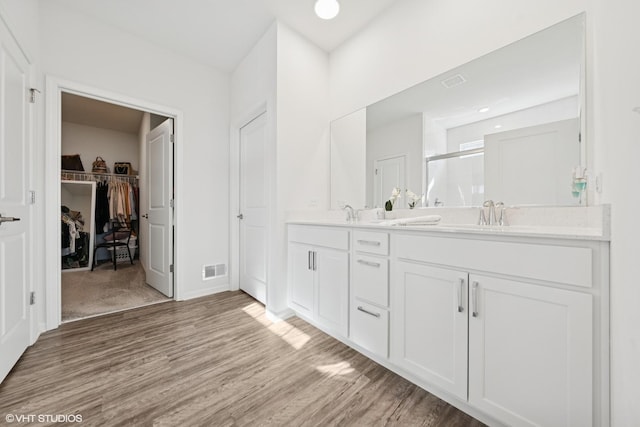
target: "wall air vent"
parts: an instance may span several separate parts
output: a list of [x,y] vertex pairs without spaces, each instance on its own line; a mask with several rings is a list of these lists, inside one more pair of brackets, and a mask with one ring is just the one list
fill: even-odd
[[451,88],[462,84],[466,82],[466,80],[461,74],[457,74],[442,81],[442,85],[446,88]]
[[207,265],[203,266],[202,272],[202,276],[203,280],[205,280],[226,275],[227,269],[225,264],[217,264],[213,265]]

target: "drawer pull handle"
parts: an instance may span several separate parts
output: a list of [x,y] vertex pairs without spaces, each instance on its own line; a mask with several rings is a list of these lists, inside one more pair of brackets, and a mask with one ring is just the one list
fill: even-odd
[[359,259],[356,261],[360,264],[372,267],[379,268],[380,268],[381,264],[380,263],[372,262],[360,259]]
[[382,243],[378,241],[362,240],[357,240],[357,243],[363,245],[376,246],[380,246],[381,244]]
[[477,317],[479,316],[478,307],[478,289],[479,283],[476,281],[473,282],[472,291],[472,296],[473,308],[472,315],[473,317]]
[[458,295],[458,312],[460,313],[464,312],[463,299],[462,297],[464,285],[465,283],[465,279],[461,278],[459,278]]
[[357,309],[358,310],[367,314],[373,316],[380,319],[381,315],[380,313],[374,313],[370,311],[367,310],[361,306],[358,306]]

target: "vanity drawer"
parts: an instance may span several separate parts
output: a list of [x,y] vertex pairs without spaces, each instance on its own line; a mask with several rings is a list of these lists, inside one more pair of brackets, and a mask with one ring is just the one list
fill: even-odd
[[351,311],[350,337],[353,342],[371,352],[384,358],[388,358],[389,318],[389,312],[354,298]]
[[389,237],[388,233],[380,232],[375,232],[360,230],[354,230],[354,247],[356,251],[380,255],[389,255]]
[[288,241],[293,242],[302,243],[316,246],[320,246],[332,248],[340,250],[349,250],[349,230],[342,228],[323,227],[300,225],[290,225],[288,228]]
[[591,287],[593,282],[592,265],[593,254],[591,248],[570,246],[467,239],[445,238],[404,234],[394,236],[398,258],[467,269],[491,272],[583,287]]
[[389,302],[389,261],[385,258],[378,258],[360,254],[356,254],[353,258],[352,274],[354,296],[375,304],[383,306],[388,306]]

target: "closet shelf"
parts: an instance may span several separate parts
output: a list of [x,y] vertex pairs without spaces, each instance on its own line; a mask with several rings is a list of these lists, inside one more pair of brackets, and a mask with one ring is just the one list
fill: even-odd
[[118,179],[132,183],[136,183],[139,179],[139,175],[129,175],[109,173],[97,173],[85,171],[61,170],[61,179],[64,180],[90,181],[99,180],[105,180]]

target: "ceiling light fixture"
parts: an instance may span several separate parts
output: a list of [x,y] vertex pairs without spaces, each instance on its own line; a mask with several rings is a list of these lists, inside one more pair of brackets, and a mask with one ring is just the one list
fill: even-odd
[[322,19],[329,20],[334,18],[339,14],[340,6],[337,0],[317,0],[315,4],[315,14]]

